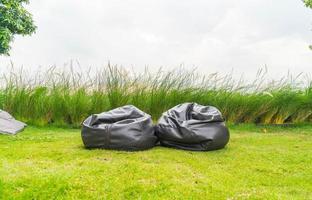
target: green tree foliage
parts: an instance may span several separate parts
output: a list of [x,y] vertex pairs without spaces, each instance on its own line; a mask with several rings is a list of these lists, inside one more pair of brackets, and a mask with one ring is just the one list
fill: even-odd
[[312,0],[303,0],[306,6],[310,8],[312,8]]
[[10,48],[10,42],[14,39],[14,35],[29,35],[35,32],[36,27],[33,22],[32,15],[24,8],[24,4],[28,3],[28,0],[0,0],[0,55],[4,54],[8,55]]

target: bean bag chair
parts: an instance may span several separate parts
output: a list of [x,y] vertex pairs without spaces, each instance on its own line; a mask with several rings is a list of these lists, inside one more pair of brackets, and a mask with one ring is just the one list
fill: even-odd
[[224,120],[220,112],[217,108],[210,106],[204,106],[194,103],[185,103],[176,106],[165,112],[161,116],[156,127],[156,134],[159,140],[161,145],[185,150],[204,151],[216,150],[225,147],[229,140],[229,130],[225,125]]
[[9,113],[2,110],[0,110],[0,133],[3,134],[7,134],[14,135],[18,133],[19,132],[23,131],[23,129],[27,126],[26,124],[15,119]]
[[151,116],[147,114],[135,107],[130,105],[129,105],[114,109],[110,111],[99,114],[95,114],[90,116],[84,121],[82,125],[82,129],[81,133],[83,142],[86,148],[100,148],[131,151],[148,149],[154,146],[157,140],[157,138],[154,133],[154,127],[152,121]]

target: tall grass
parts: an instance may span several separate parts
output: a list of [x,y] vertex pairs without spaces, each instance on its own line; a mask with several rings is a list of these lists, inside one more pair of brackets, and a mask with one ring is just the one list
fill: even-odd
[[46,71],[30,75],[24,70],[12,70],[2,76],[0,91],[0,108],[9,112],[17,118],[29,124],[42,125],[52,124],[58,126],[69,126],[78,127],[89,114],[102,112],[126,104],[132,104],[152,115],[155,121],[166,110],[180,103],[187,102],[195,102],[205,105],[213,105],[220,109],[227,121],[231,123],[253,123],[272,124],[295,123],[306,123],[312,121],[312,83],[302,75],[294,77],[289,75],[279,80],[271,81],[266,78],[267,70],[259,70],[254,80],[249,82],[242,79],[235,80],[231,74],[222,75],[215,73],[204,76],[193,70],[176,69],[169,71],[159,69],[156,73],[152,73],[147,69],[140,73],[136,73],[121,67],[109,65],[95,73],[88,71],[75,71],[73,66],[63,70],[53,67]]

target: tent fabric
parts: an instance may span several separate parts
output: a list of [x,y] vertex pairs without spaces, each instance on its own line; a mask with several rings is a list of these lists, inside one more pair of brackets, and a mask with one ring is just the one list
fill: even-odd
[[131,105],[120,107],[107,112],[105,112],[98,114],[94,114],[90,116],[84,121],[82,125],[82,129],[81,133],[83,142],[86,148],[98,148],[111,149],[132,151],[148,149],[155,146],[157,139],[154,133],[154,128],[151,116],[147,114],[135,107]]
[[228,142],[230,137],[228,128],[225,125],[225,123],[221,113],[218,109],[212,106],[205,106],[194,103],[185,103],[176,106],[163,113],[158,122],[158,124],[156,127],[156,134],[158,137],[161,145],[185,150],[204,151],[215,150],[223,148]]
[[16,134],[24,129],[27,125],[24,123],[16,120],[8,113],[2,110],[0,110],[0,133],[5,134],[12,134],[12,135]]

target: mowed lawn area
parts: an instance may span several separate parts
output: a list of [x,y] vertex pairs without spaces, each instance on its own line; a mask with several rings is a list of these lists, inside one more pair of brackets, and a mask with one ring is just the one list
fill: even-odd
[[83,148],[79,129],[44,128],[28,127],[25,131],[15,136],[0,135],[0,198],[5,199],[312,199],[312,126],[303,126],[299,128],[264,128],[252,126],[232,126],[231,131],[231,141],[225,149],[211,152],[194,152],[158,147],[143,152],[125,152],[106,150],[87,150]]

